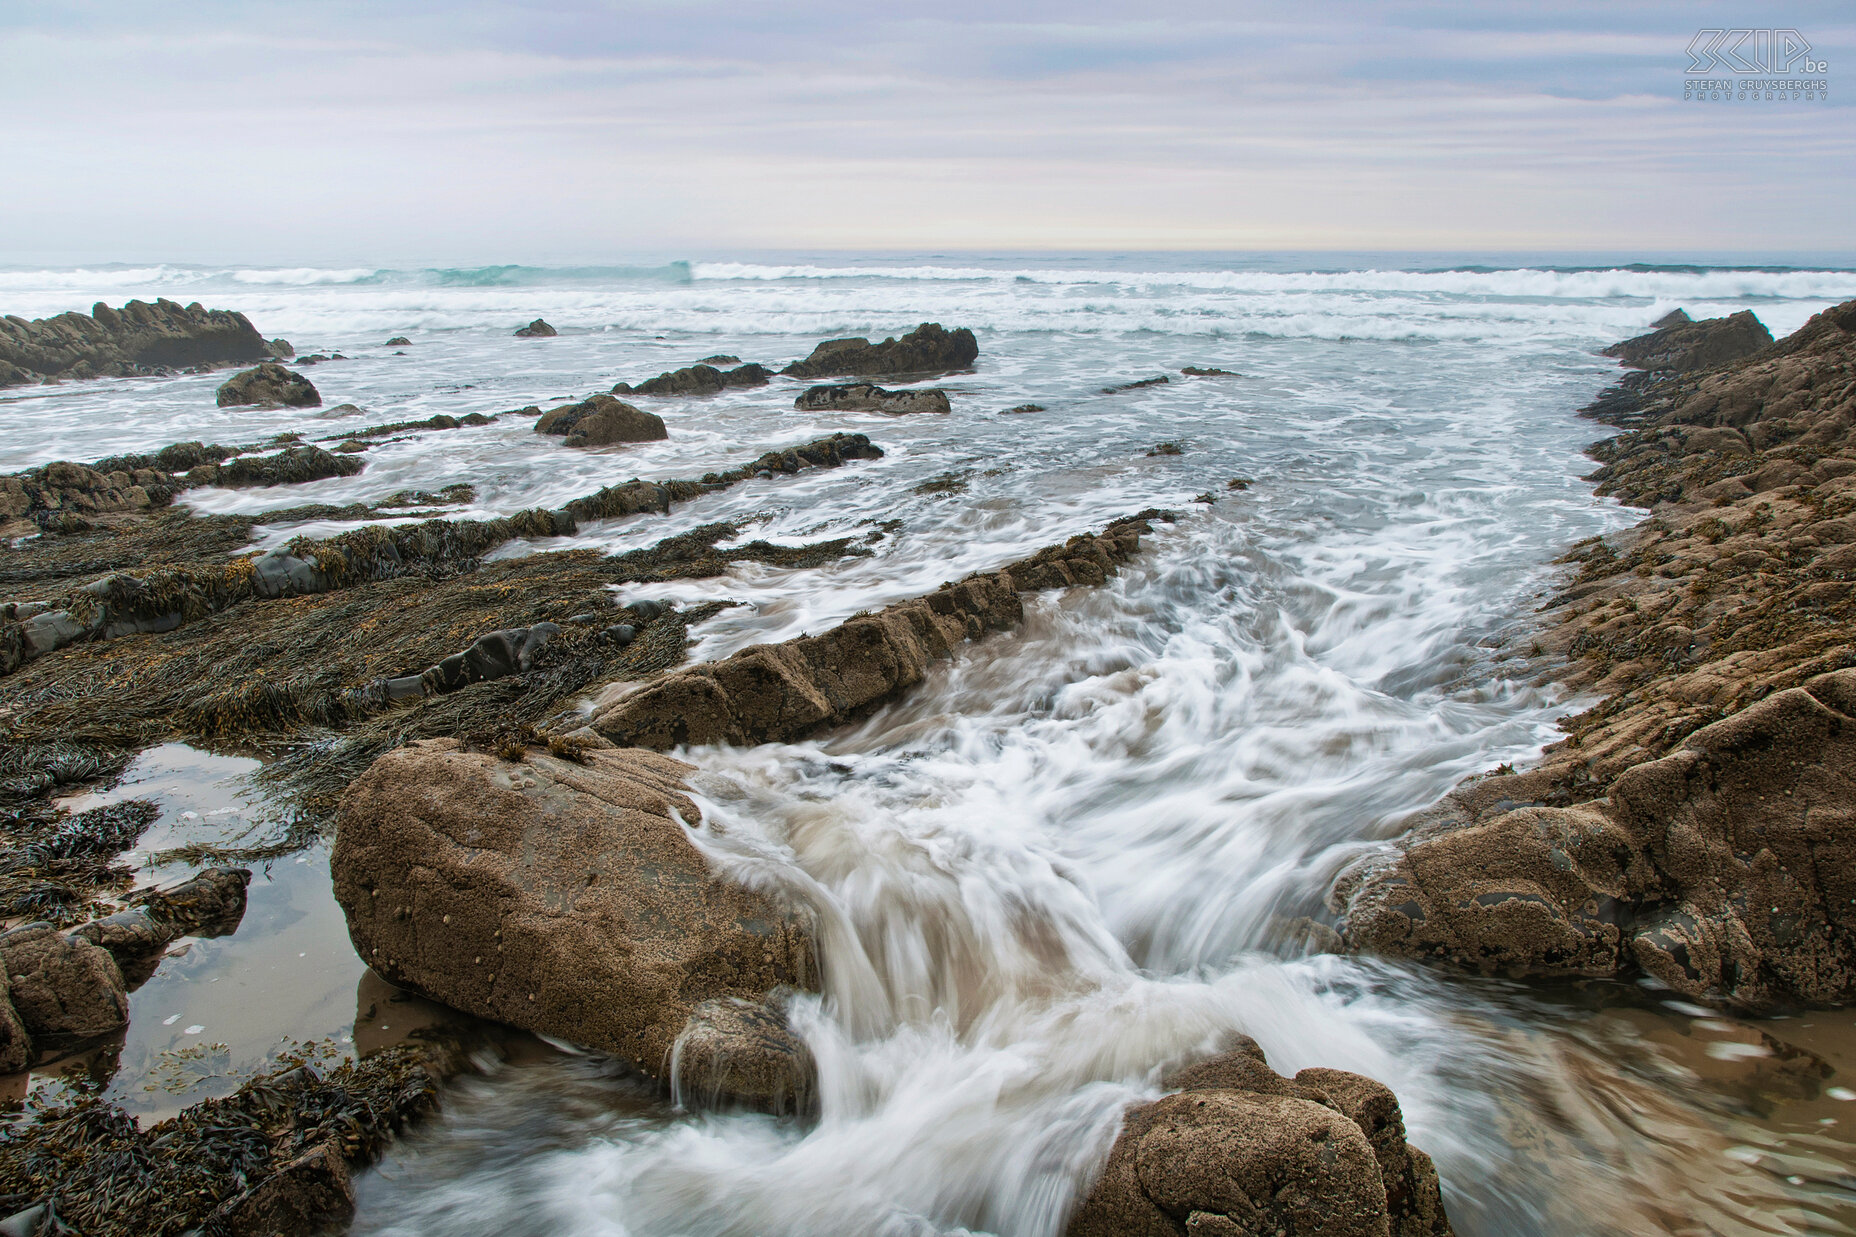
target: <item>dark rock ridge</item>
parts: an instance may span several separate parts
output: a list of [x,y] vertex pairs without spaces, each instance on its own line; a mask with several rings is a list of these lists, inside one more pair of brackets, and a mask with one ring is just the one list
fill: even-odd
[[[862,434],[836,434],[781,451],[765,453],[750,464],[692,481],[651,482],[634,480],[605,488],[554,510],[532,509],[486,521],[429,520],[415,525],[369,525],[323,540],[300,538],[255,558],[111,574],[51,600],[0,603],[0,674],[9,674],[30,659],[78,641],[170,630],[249,600],[316,594],[431,569],[454,569],[517,537],[571,536],[582,522],[646,512],[667,513],[672,503],[716,491],[745,480],[881,457],[881,451]],[[346,467],[353,458],[320,453]]]
[[558,331],[544,320],[537,318],[525,327],[518,328],[514,333],[517,338],[547,338],[557,336]]
[[947,393],[939,388],[893,391],[869,384],[814,385],[795,398],[795,408],[809,411],[864,411],[891,414],[930,413],[950,413],[951,407]]
[[365,439],[403,433],[473,427],[489,424],[505,415],[521,417],[539,415],[541,410],[537,407],[532,406],[503,413],[490,414],[472,413],[457,418],[443,413],[420,419],[381,424],[325,437],[320,441],[338,441],[346,439]]
[[534,426],[537,433],[563,436],[570,447],[593,447],[612,444],[665,440],[668,435],[662,418],[638,409],[609,395],[597,394],[577,404],[559,407],[541,415]]
[[791,913],[767,897],[716,875],[683,831],[701,817],[681,785],[691,766],[647,751],[584,750],[571,760],[530,750],[513,762],[436,739],[412,744],[379,758],[343,795],[331,863],[336,893],[358,953],[384,978],[471,1013],[613,1053],[654,1078],[667,1077],[676,1040],[706,1002],[737,1002],[756,1007],[781,987],[814,987],[816,971],[811,935]]
[[950,332],[935,323],[924,323],[900,338],[891,337],[874,346],[863,336],[822,342],[807,359],[793,362],[779,372],[789,376],[807,378],[924,374],[969,369],[978,355],[978,345],[971,331],[963,327]]
[[273,362],[266,362],[253,369],[240,372],[218,388],[216,400],[219,407],[241,406],[274,407],[312,407],[321,405],[321,397],[312,383],[308,379]]
[[1167,513],[1149,512],[1110,523],[1101,534],[1080,535],[996,572],[978,574],[924,597],[851,619],[823,635],[752,647],[721,661],[670,674],[595,712],[590,728],[615,744],[657,749],[722,742],[740,745],[792,740],[851,719],[921,681],[931,661],[949,656],[962,642],[1014,626],[1023,618],[1019,592],[1103,582],[1139,550],[1141,536],[1152,531],[1149,518],[1172,518]]
[[1667,315],[1655,331],[1603,349],[1603,355],[1615,357],[1628,366],[1642,370],[1684,372],[1717,367],[1743,358],[1774,342],[1769,331],[1751,311],[1743,310],[1725,318],[1691,321],[1685,313],[1680,321],[1671,322]]
[[1370,1078],[1333,1069],[1306,1069],[1288,1079],[1271,1070],[1261,1049],[1246,1036],[1233,1051],[1175,1071],[1161,1083],[1174,1093],[1130,1110],[1102,1173],[1068,1225],[1066,1237],[1318,1237],[1448,1237],[1453,1231],[1442,1204],[1438,1176],[1428,1155],[1407,1142],[1399,1105],[1390,1090]]
[[1364,860],[1338,879],[1330,902],[1349,946],[1515,974],[1651,976],[1691,999],[1727,1002],[1748,1010],[1856,1002],[1856,640],[1856,301],[1822,312],[1789,338],[1713,370],[1666,374],[1640,386],[1638,408],[1619,417],[1636,428],[1593,446],[1601,489],[1654,512],[1631,533],[1580,543],[1566,559],[1578,572],[1551,603],[1536,652],[1566,659],[1559,679],[1601,698],[1597,707],[1561,723],[1569,736],[1521,774],[1504,769],[1459,787],[1391,851]]
[[106,375],[125,376],[193,367],[211,367],[262,361],[274,356],[272,349],[243,314],[159,299],[152,305],[134,299],[118,310],[98,302],[89,316],[73,312],[31,322],[12,314],[0,319],[0,387],[55,378],[86,378]]
[[1105,395],[1114,394],[1156,386],[1168,384],[1171,380],[1165,375],[1102,387],[1099,393]]
[[634,394],[648,396],[694,396],[715,394],[727,389],[766,386],[774,372],[758,364],[750,363],[725,371],[706,363],[699,363],[643,381],[635,387],[628,383],[620,382],[611,389],[612,394]]

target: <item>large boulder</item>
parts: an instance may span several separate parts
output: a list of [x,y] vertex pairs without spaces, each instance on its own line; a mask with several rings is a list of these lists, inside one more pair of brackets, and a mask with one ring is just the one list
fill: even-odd
[[748,363],[729,370],[720,370],[707,363],[699,364],[664,373],[635,386],[622,382],[612,388],[612,394],[633,394],[651,396],[690,396],[715,394],[730,388],[744,388],[766,385],[773,372],[760,364]]
[[925,323],[900,338],[891,337],[874,346],[863,336],[820,342],[809,357],[786,366],[781,373],[801,378],[896,375],[944,372],[969,368],[977,357],[978,346],[971,331],[963,327],[950,332],[936,323]]
[[182,367],[213,366],[261,361],[273,355],[267,343],[242,313],[204,309],[198,302],[184,307],[163,297],[152,304],[133,299],[119,310],[98,302],[89,315],[72,312],[32,322],[16,316],[0,317],[0,387],[49,377],[72,378],[157,372]]
[[537,318],[528,325],[515,330],[514,335],[520,338],[550,338],[558,335],[557,330],[541,318]]
[[926,413],[948,413],[952,409],[947,393],[939,388],[893,391],[871,384],[859,383],[812,386],[795,399],[795,408],[808,411],[866,411],[893,414]]
[[16,1070],[34,1059],[56,1055],[110,1036],[128,1024],[126,982],[112,953],[97,944],[44,923],[30,923],[0,934],[0,961],[4,962],[9,1010],[0,1011],[0,1069]]
[[274,362],[266,362],[252,369],[239,372],[218,388],[216,401],[219,407],[239,406],[276,407],[312,407],[321,405],[320,394],[307,378]]
[[1726,999],[1755,1011],[1789,1003],[1841,1006],[1856,998],[1856,831],[1849,828],[1856,787],[1856,671],[1842,669],[1773,695],[1694,733],[1671,754],[1634,765],[1615,778],[1607,798],[1565,808],[1525,802],[1531,775],[1493,779],[1457,790],[1393,851],[1358,862],[1337,881],[1332,897],[1347,944],[1359,950],[1449,961],[1496,973],[1614,977],[1646,972],[1685,997]]
[[1659,320],[1659,329],[1603,349],[1603,355],[1619,358],[1624,365],[1637,369],[1682,372],[1716,367],[1749,355],[1774,342],[1770,332],[1749,309],[1724,318],[1689,321],[1685,313],[1680,321],[1672,321],[1674,314]]
[[1308,1069],[1288,1080],[1271,1069],[1256,1043],[1242,1037],[1234,1050],[1181,1070],[1162,1081],[1174,1094],[1130,1110],[1099,1179],[1068,1225],[1068,1237],[1255,1237],[1443,1237],[1453,1232],[1443,1208],[1436,1171],[1426,1153],[1407,1144],[1400,1110],[1392,1092],[1369,1078],[1331,1069]]
[[[415,742],[381,757],[350,787],[341,801],[332,864],[335,891],[358,954],[384,978],[464,1011],[612,1053],[654,1077],[666,1077],[677,1039],[705,1002],[760,1003],[780,987],[815,987],[814,947],[808,930],[777,902],[715,873],[679,824],[701,819],[681,783],[691,766],[661,755],[629,750],[588,750],[572,760],[533,748],[514,761],[466,749],[454,739]],[[779,1072],[760,1066],[754,1075],[776,1079]]]
[[559,407],[544,413],[534,425],[537,433],[564,436],[569,447],[593,447],[613,444],[665,440],[668,436],[663,419],[608,395],[600,394],[576,404]]

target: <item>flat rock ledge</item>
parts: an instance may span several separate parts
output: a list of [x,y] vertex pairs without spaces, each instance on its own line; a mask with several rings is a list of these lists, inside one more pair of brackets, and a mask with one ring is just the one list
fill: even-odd
[[152,304],[133,299],[118,310],[99,302],[89,315],[71,312],[32,322],[12,314],[0,319],[0,387],[50,380],[147,374],[194,367],[213,367],[270,360],[275,351],[241,312],[205,309],[197,302],[184,307],[163,297]]
[[996,572],[978,574],[923,597],[853,618],[823,635],[752,647],[723,660],[665,676],[595,712],[590,729],[616,745],[660,749],[721,742],[739,745],[792,740],[849,720],[921,682],[931,662],[948,657],[963,642],[1016,626],[1024,617],[1019,592],[1103,583],[1139,550],[1141,536],[1153,532],[1149,519],[1171,519],[1170,513],[1151,511],[1112,522],[1099,534],[1080,535]]
[[868,411],[895,415],[917,413],[950,413],[951,406],[947,392],[939,388],[893,391],[867,383],[815,385],[795,398],[795,408],[806,411]]
[[1437,1173],[1427,1154],[1407,1143],[1398,1101],[1385,1086],[1362,1076],[1332,1069],[1305,1069],[1290,1079],[1273,1072],[1256,1042],[1241,1036],[1235,1050],[1177,1071],[1162,1081],[1174,1093],[1131,1110],[1094,1187],[1069,1222],[1067,1237],[1407,1237],[1448,1237],[1453,1231],[1442,1204]]
[[[357,951],[383,978],[466,1012],[613,1054],[654,1078],[669,1079],[676,1043],[687,1027],[698,1033],[686,1067],[692,1079],[716,1079],[751,1093],[731,1097],[782,1107],[806,1086],[793,1070],[767,1058],[785,1019],[759,1012],[781,990],[817,987],[813,940],[802,920],[769,897],[716,874],[677,822],[701,819],[682,785],[692,766],[652,752],[590,749],[569,760],[532,748],[515,761],[467,749],[455,739],[415,742],[379,758],[343,795],[332,861],[335,891]],[[730,1065],[729,1042],[741,1042],[740,1064]]]

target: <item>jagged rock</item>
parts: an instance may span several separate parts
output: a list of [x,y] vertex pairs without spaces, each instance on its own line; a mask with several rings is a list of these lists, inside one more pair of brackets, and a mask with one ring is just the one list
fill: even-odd
[[869,384],[838,384],[813,386],[795,398],[795,408],[810,411],[866,411],[893,414],[924,413],[949,413],[951,408],[947,393],[939,388],[893,391]]
[[410,346],[411,342],[410,339],[404,336],[396,336],[387,340],[383,346],[388,347],[401,347]]
[[1140,536],[1152,530],[1142,515],[1111,523],[1101,535],[1078,536],[997,572],[976,575],[924,597],[853,618],[822,635],[749,648],[726,659],[664,676],[594,713],[591,728],[617,744],[663,750],[684,744],[785,742],[850,719],[921,681],[930,662],[947,656],[964,641],[1016,625],[1023,616],[1018,591],[1101,583],[1138,550]]
[[275,363],[268,362],[234,376],[217,389],[217,406],[302,407],[320,406],[320,395],[308,379]]
[[649,396],[686,396],[714,394],[726,389],[763,386],[771,379],[772,371],[763,366],[751,363],[725,371],[704,363],[658,375],[635,386],[622,382],[612,388],[612,394],[633,394]]
[[874,345],[862,337],[825,341],[816,346],[809,358],[789,364],[780,373],[803,378],[897,375],[943,372],[970,368],[979,352],[972,332],[964,327],[951,332],[934,323],[924,323],[899,339],[892,337]]
[[1687,997],[1723,997],[1752,1010],[1783,1003],[1844,1004],[1856,998],[1856,829],[1849,828],[1856,781],[1856,669],[1819,676],[1696,731],[1672,754],[1635,765],[1612,781],[1608,798],[1570,807],[1512,804],[1510,778],[1461,789],[1394,854],[1362,863],[1336,881],[1334,899],[1349,946],[1389,954],[1446,959],[1485,970],[1522,974],[1615,976],[1641,969]]
[[709,365],[719,366],[724,365],[737,365],[741,363],[739,357],[732,354],[718,354],[702,358],[699,363]]
[[669,436],[662,418],[601,393],[577,404],[559,407],[543,414],[534,425],[538,433],[564,436],[569,447],[593,447],[612,444],[664,440]]
[[359,955],[387,980],[471,1013],[614,1053],[655,1078],[666,1076],[674,1043],[703,1003],[731,998],[757,1004],[781,986],[814,986],[813,946],[807,929],[774,901],[714,873],[672,814],[693,825],[701,816],[681,786],[691,766],[650,752],[584,749],[577,763],[530,749],[518,762],[469,751],[453,739],[411,743],[378,759],[342,798],[332,864],[336,892]]
[[244,913],[250,874],[248,869],[223,867],[207,869],[176,887],[144,893],[127,910],[72,928],[70,935],[106,949],[126,976],[150,967],[167,945],[184,935],[221,936],[235,930]]
[[537,318],[525,327],[519,328],[514,332],[516,337],[525,338],[542,338],[555,337],[559,332],[543,319]]
[[1256,1042],[1239,1036],[1235,1050],[1175,1072],[1162,1081],[1174,1094],[1130,1110],[1101,1175],[1067,1227],[1067,1237],[1177,1237],[1182,1232],[1210,1237],[1445,1237],[1453,1232],[1443,1207],[1437,1175],[1428,1155],[1407,1143],[1398,1102],[1389,1090],[1369,1078],[1330,1069],[1304,1069],[1291,1080],[1272,1071]]
[[1651,324],[1653,330],[1660,330],[1675,326],[1689,323],[1694,320],[1683,309],[1678,307]]
[[163,298],[151,305],[134,299],[118,310],[98,302],[89,316],[73,312],[33,321],[10,315],[0,319],[0,386],[62,377],[121,376],[188,367],[207,367],[265,360],[272,350],[243,314],[221,310],[207,311],[197,303],[184,307]]
[[292,344],[283,338],[269,340],[267,346],[270,354],[273,359],[287,362],[295,359],[296,352]]
[[1744,310],[1724,318],[1692,322],[1683,314],[1683,320],[1604,349],[1603,355],[1619,358],[1624,365],[1643,370],[1680,372],[1716,367],[1749,355],[1774,342],[1769,331],[1750,310]]

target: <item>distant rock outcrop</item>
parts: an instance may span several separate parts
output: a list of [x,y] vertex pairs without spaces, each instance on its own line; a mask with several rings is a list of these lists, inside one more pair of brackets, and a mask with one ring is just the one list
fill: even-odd
[[971,331],[963,327],[950,332],[936,323],[925,323],[900,338],[889,338],[874,346],[863,336],[821,342],[809,357],[786,366],[780,373],[803,378],[923,374],[968,369],[977,357],[979,347]]
[[611,389],[613,394],[633,394],[649,396],[684,396],[716,394],[726,389],[764,386],[773,375],[773,371],[752,362],[724,372],[705,362],[673,371],[663,373],[636,386],[621,381]]
[[536,422],[535,429],[538,433],[564,436],[569,447],[593,447],[612,444],[664,440],[668,435],[663,419],[607,395],[599,394],[577,404],[559,407],[543,414]]
[[219,407],[250,406],[266,408],[285,407],[315,407],[321,404],[320,394],[307,378],[274,362],[266,362],[253,369],[239,372],[218,388],[216,400]]
[[515,336],[521,338],[545,338],[554,337],[558,334],[557,330],[541,318],[537,318],[525,327],[519,328],[514,332]]
[[947,392],[938,388],[898,391],[892,391],[870,384],[839,384],[812,386],[795,399],[795,408],[809,411],[866,411],[893,414],[924,413],[949,413],[951,408]]
[[160,298],[153,305],[134,299],[118,310],[98,302],[90,315],[73,312],[33,321],[10,315],[0,319],[0,387],[51,379],[133,375],[193,367],[213,367],[266,360],[273,355],[271,347],[241,312],[204,309],[198,302],[185,306]]
[[1770,332],[1749,309],[1723,318],[1693,322],[1680,310],[1680,320],[1673,314],[1664,317],[1653,332],[1604,348],[1603,355],[1619,358],[1624,365],[1642,370],[1683,372],[1720,366],[1745,357],[1774,342]]

